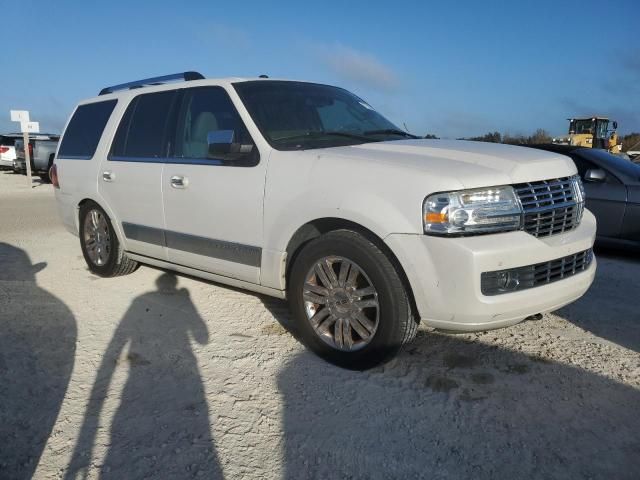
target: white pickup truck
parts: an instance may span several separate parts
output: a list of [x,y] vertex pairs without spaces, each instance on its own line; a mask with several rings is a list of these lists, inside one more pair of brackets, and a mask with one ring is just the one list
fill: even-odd
[[366,368],[389,359],[414,336],[419,322],[429,327],[460,331],[482,330],[513,325],[534,314],[555,310],[585,294],[594,278],[596,263],[592,250],[596,229],[595,217],[584,208],[584,193],[573,162],[563,155],[520,147],[460,141],[422,140],[399,129],[360,98],[340,88],[312,83],[255,78],[206,79],[195,72],[149,79],[106,88],[97,97],[81,102],[68,121],[51,174],[62,220],[79,239],[88,267],[98,275],[109,277],[133,272],[140,262],[282,298],[288,298],[300,337],[309,348],[333,363],[350,368]]

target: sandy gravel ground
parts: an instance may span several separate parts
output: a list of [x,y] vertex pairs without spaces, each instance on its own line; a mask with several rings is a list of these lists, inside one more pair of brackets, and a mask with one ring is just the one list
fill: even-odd
[[415,342],[388,365],[361,374],[329,366],[306,351],[289,332],[291,321],[285,303],[144,266],[127,278],[101,279],[89,273],[81,256],[78,241],[59,226],[51,185],[24,188],[25,177],[0,171],[0,479],[100,478],[365,479],[640,478],[640,257],[629,254],[600,253],[597,280],[584,299],[540,320],[486,333],[453,335],[421,329]]

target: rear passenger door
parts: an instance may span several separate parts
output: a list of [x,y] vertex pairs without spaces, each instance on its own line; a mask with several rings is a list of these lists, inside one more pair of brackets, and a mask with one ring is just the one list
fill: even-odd
[[166,260],[167,256],[164,238],[164,221],[161,182],[163,166],[167,151],[167,133],[178,94],[173,90],[138,95],[130,102],[122,118],[113,141],[110,153],[102,163],[98,180],[100,193],[114,212],[125,236],[127,250],[150,257]]
[[[195,87],[183,90],[171,145],[171,154],[166,161],[162,178],[167,243],[169,260],[174,263],[258,284],[260,271],[262,236],[262,212],[266,162],[260,162],[259,152],[229,96],[223,87]],[[208,144],[234,139],[229,152],[213,153]]]

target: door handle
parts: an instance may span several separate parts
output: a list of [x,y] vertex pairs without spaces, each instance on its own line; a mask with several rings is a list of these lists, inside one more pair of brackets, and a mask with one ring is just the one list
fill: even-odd
[[115,175],[113,172],[109,171],[104,171],[102,174],[103,181],[107,182],[111,182],[115,179]]
[[173,188],[182,189],[186,188],[188,185],[188,178],[187,178],[183,176],[172,176],[170,181]]

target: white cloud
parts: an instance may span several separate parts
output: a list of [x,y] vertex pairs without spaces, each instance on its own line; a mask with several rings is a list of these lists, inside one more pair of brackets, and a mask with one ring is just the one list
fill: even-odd
[[399,87],[400,81],[396,73],[377,59],[373,55],[363,52],[339,44],[335,44],[331,46],[323,46],[318,49],[320,58],[326,66],[342,79],[354,82],[360,85],[381,90],[393,90]]

